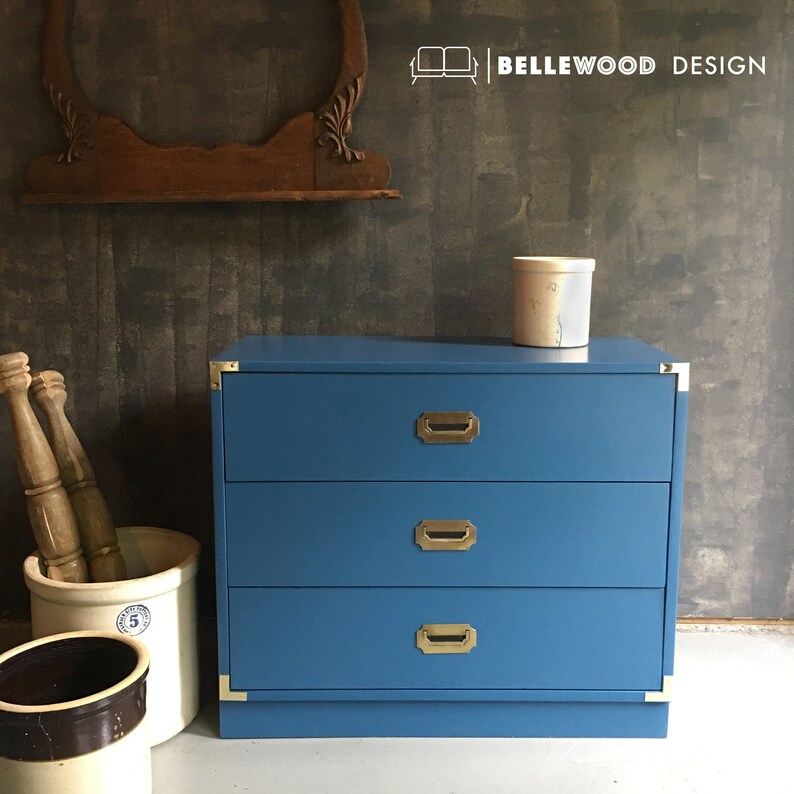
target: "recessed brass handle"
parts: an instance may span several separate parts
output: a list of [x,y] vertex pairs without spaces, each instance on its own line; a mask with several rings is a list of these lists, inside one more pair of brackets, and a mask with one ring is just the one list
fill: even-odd
[[424,551],[468,551],[476,542],[477,527],[467,520],[430,520],[421,522],[415,529],[415,541]]
[[416,633],[416,646],[425,654],[467,654],[477,645],[477,632],[470,624],[425,624]]
[[424,412],[417,421],[417,434],[424,442],[437,444],[442,443],[469,443],[479,435],[480,429],[479,419],[472,412]]

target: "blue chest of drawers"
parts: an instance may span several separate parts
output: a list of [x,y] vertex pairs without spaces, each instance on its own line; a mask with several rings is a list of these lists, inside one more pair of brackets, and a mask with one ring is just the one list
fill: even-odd
[[523,349],[499,340],[420,341],[382,338],[245,337],[211,362],[221,729],[223,737],[429,736],[665,736],[673,665],[688,365],[643,343],[627,339],[594,339],[588,348],[572,350]]

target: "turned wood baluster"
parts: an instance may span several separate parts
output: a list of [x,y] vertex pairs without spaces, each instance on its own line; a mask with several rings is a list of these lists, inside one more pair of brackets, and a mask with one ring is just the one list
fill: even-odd
[[27,499],[28,514],[39,550],[46,564],[49,579],[75,583],[84,583],[88,581],[87,565],[81,549],[76,517],[67,493],[62,484],[56,460],[29,402],[28,390],[31,380],[29,373],[28,357],[25,353],[20,352],[0,356],[0,391],[8,403],[12,428],[15,440],[17,464]]
[[51,370],[32,374],[31,395],[44,414],[49,428],[49,438],[60,472],[61,479],[71,501],[77,518],[80,536],[92,581],[97,582],[117,581],[127,579],[126,566],[119,547],[114,522],[105,498],[97,483],[95,473],[79,440],[65,414],[65,405],[67,398],[64,379],[60,373]]

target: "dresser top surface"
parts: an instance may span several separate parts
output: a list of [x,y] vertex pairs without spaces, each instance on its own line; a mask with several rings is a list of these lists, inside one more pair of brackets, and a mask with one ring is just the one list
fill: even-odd
[[564,349],[533,348],[516,346],[508,339],[449,338],[443,339],[384,337],[298,336],[246,336],[215,357],[215,361],[237,361],[241,372],[334,372],[531,373],[658,373],[661,363],[677,363],[681,360],[647,344],[630,338],[592,338],[588,347]]

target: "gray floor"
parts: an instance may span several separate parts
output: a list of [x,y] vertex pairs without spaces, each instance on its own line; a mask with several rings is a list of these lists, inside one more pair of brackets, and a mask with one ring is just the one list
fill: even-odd
[[405,739],[225,741],[217,739],[217,712],[210,704],[186,731],[153,751],[155,794],[221,794],[227,792],[338,794],[479,794],[523,792],[537,794],[674,794],[693,792],[708,794],[793,794],[794,786],[794,626],[777,628],[687,627],[679,631],[677,666],[668,740],[543,740]]

